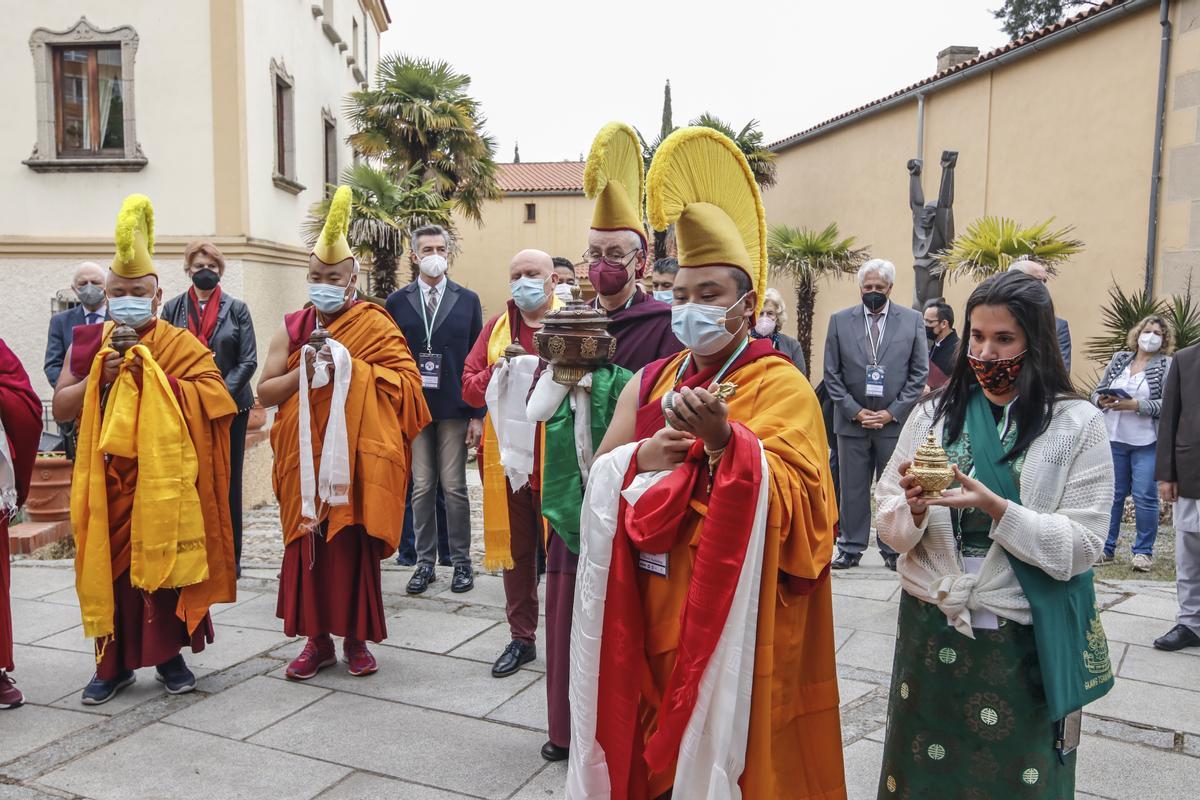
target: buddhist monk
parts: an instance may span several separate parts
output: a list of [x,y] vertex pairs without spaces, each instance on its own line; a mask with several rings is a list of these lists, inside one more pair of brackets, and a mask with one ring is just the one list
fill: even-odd
[[677,353],[683,348],[672,331],[670,306],[647,295],[638,285],[648,263],[648,242],[640,211],[644,206],[644,166],[637,134],[630,126],[617,122],[604,126],[593,141],[585,168],[585,193],[596,201],[584,257],[590,281],[598,293],[592,305],[603,310],[609,320],[607,332],[617,339],[609,367],[593,373],[587,394],[590,436],[577,433],[571,402],[564,399],[552,418],[546,420],[542,513],[551,525],[547,544],[546,637],[546,673],[548,740],[540,750],[545,759],[555,761],[567,758],[570,743],[569,662],[570,629],[577,567],[579,522],[584,480],[578,463],[589,463],[614,410],[615,402],[631,373],[658,359]]
[[687,350],[641,369],[626,385],[590,476],[583,508],[579,576],[572,631],[572,731],[567,796],[627,798],[845,798],[829,576],[836,513],[820,407],[808,382],[768,341],[751,342],[749,335],[766,286],[765,221],[757,186],[736,144],[712,129],[686,128],[671,135],[658,150],[648,177],[649,219],[657,230],[675,222],[680,267],[674,286],[673,329]]
[[[322,232],[310,255],[307,276],[311,306],[287,315],[272,339],[257,391],[262,406],[278,406],[270,437],[274,453],[273,486],[278,500],[285,547],[277,605],[287,635],[308,637],[302,652],[286,669],[287,678],[305,681],[338,661],[331,634],[343,637],[343,651],[351,676],[375,674],[378,664],[365,644],[386,639],[379,561],[395,551],[402,533],[412,440],[430,419],[417,369],[402,333],[382,306],[356,299],[359,269],[346,238],[351,200],[349,187],[338,188]],[[315,349],[308,344],[319,327]]]
[[[485,550],[484,568],[502,570],[511,640],[493,664],[492,676],[505,678],[536,658],[536,632],[538,617],[537,545],[543,531],[538,463],[536,453],[532,472],[514,482],[504,474],[493,412],[486,395],[509,345],[519,344],[527,354],[534,353],[534,333],[541,329],[546,314],[562,305],[554,293],[559,277],[555,272],[552,256],[538,250],[522,250],[513,257],[509,270],[511,300],[504,311],[487,321],[466,359],[463,372],[463,401],[476,408],[489,407],[479,459],[484,492],[483,503]],[[522,400],[528,392],[528,380],[523,387]]]
[[[78,419],[79,437],[72,481],[71,517],[76,547],[76,581],[85,635],[96,639],[97,671],[81,698],[86,706],[105,703],[134,681],[136,668],[155,665],[158,679],[172,695],[193,691],[196,681],[179,651],[186,645],[197,653],[214,640],[209,606],[235,600],[236,586],[228,495],[229,473],[228,429],[236,409],[210,351],[188,333],[156,318],[162,294],[153,260],[152,207],[144,195],[127,197],[116,222],[116,253],[104,284],[112,322],[75,327],[53,400],[55,419]],[[122,356],[113,346],[114,329],[136,330],[136,342]]]
[[10,587],[8,527],[9,519],[24,502],[28,490],[41,430],[41,404],[22,365],[4,341],[0,339],[0,710],[14,708],[23,704],[23,696],[7,673],[14,669],[11,609],[9,595]]

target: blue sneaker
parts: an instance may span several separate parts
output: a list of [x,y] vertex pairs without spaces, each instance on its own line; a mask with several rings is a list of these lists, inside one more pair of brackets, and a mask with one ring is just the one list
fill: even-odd
[[81,701],[83,705],[101,705],[112,699],[122,690],[135,682],[136,678],[135,674],[132,670],[128,670],[116,678],[109,680],[102,680],[94,675],[92,680],[85,688],[82,694]]
[[196,680],[194,675],[185,663],[181,653],[170,660],[156,667],[156,680],[163,684],[168,694],[176,695],[192,692],[195,688]]

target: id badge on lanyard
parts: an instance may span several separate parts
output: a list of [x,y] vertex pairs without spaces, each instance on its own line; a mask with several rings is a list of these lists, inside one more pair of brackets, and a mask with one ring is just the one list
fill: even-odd
[[869,343],[871,360],[866,369],[865,397],[884,397],[884,389],[885,369],[883,365],[879,364],[878,343],[871,334],[869,321],[866,326],[866,335]]
[[440,375],[442,358],[441,354],[428,352],[419,355],[417,361],[423,389],[438,389],[440,384]]

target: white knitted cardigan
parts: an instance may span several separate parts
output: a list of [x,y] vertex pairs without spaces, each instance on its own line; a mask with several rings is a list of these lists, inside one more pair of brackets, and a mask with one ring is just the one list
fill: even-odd
[[1101,552],[1107,533],[1113,494],[1113,470],[1111,452],[1102,413],[1085,400],[1067,400],[1056,403],[1049,428],[1029,445],[1020,477],[1021,505],[1011,501],[1002,519],[992,524],[990,535],[993,542],[978,574],[964,574],[952,527],[950,509],[931,506],[920,527],[915,524],[899,483],[898,465],[912,457],[931,429],[941,442],[942,420],[933,426],[934,402],[922,402],[909,416],[890,461],[876,487],[878,537],[900,553],[897,569],[904,590],[916,598],[938,605],[960,632],[973,638],[970,610],[981,607],[1017,623],[1032,624],[1031,609],[1004,551],[1064,581],[1089,569]]

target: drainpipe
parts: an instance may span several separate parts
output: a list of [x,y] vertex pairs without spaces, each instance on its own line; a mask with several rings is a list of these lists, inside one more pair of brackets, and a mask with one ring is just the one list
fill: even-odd
[[919,159],[923,159],[924,145],[925,104],[925,94],[920,92],[917,96],[917,123],[916,152],[915,157]]
[[1161,182],[1164,120],[1170,45],[1172,26],[1169,18],[1170,0],[1160,0],[1160,19],[1161,33],[1160,58],[1157,90],[1154,141],[1149,205],[1145,279],[1145,290],[1148,296],[1153,293],[1156,273],[1156,254],[1159,208],[1159,198]]

